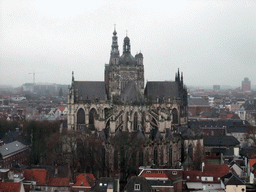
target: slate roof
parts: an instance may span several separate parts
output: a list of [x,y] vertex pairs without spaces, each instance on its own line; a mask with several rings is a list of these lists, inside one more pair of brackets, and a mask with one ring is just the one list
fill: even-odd
[[106,93],[105,82],[101,81],[75,81],[74,83],[75,93],[75,97],[78,97],[77,100],[87,100],[89,101],[97,99],[102,100],[104,100],[106,97]]
[[130,178],[127,183],[124,189],[125,192],[125,190],[131,192],[129,191],[134,191],[134,185],[136,184],[140,184],[140,191],[144,191],[151,192],[154,190],[151,187],[149,182],[143,177],[140,177],[134,176]]
[[58,178],[50,177],[48,182],[47,185],[48,186],[63,187],[68,187],[70,186],[69,182],[70,184],[70,178]]
[[247,133],[252,129],[250,127],[244,126],[231,126],[226,129],[227,131],[227,133]]
[[101,177],[93,187],[92,185],[91,191],[94,192],[106,192],[108,188],[109,189],[113,189],[113,192],[117,192],[118,191],[117,189],[119,180],[115,178],[113,178]]
[[18,141],[22,143],[25,143],[24,139],[25,140],[22,135],[23,132],[21,131],[9,131],[11,132],[7,132],[2,139],[2,140],[5,144],[10,143],[17,140]]
[[236,146],[240,144],[240,143],[235,137],[231,136],[203,136],[204,146]]
[[36,181],[37,183],[37,185],[45,185],[46,183],[47,174],[47,170],[43,169],[25,169],[24,172],[24,176],[25,180]]
[[245,184],[238,176],[231,172],[227,173],[229,174],[224,175],[221,179],[222,179],[224,184],[227,185],[245,185]]
[[188,105],[191,106],[210,106],[208,100],[203,98],[188,98]]
[[0,152],[2,155],[4,157],[11,154],[21,150],[24,150],[28,148],[26,145],[24,145],[18,141],[14,141],[14,142],[9,143],[2,146],[0,146]]
[[20,191],[21,183],[11,182],[0,182],[0,191],[7,192],[18,192]]
[[220,127],[227,126],[225,127],[236,126],[244,126],[244,122],[243,120],[239,120],[235,119],[236,120],[230,119],[219,119],[215,120],[211,119],[207,120],[198,120],[196,119],[192,121],[190,119],[189,123],[190,127],[196,127],[194,126],[205,127]]
[[241,156],[245,156],[249,158],[254,154],[256,153],[256,149],[253,147],[249,147],[247,148],[243,148],[240,150],[240,154]]
[[136,102],[136,101],[138,102],[142,100],[143,98],[137,87],[135,82],[133,81],[129,81],[122,91],[121,94],[121,100],[125,102]]
[[161,81],[157,82],[156,81],[152,82],[148,81],[150,82],[147,82],[145,90],[145,95],[154,100],[158,99],[157,98],[161,100],[164,99],[169,99],[179,98],[178,82],[165,81]]
[[166,187],[173,187],[173,183],[169,180],[147,180],[147,181],[151,187],[165,187],[166,190]]

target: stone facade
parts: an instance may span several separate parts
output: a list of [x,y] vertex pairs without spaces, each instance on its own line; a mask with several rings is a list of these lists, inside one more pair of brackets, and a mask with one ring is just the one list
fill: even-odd
[[72,76],[72,82],[68,99],[68,130],[81,131],[88,129],[97,132],[101,138],[108,140],[120,132],[134,132],[138,134],[138,138],[147,140],[144,152],[149,154],[147,161],[144,153],[144,160],[148,165],[154,163],[166,165],[175,165],[179,164],[181,157],[181,137],[176,131],[176,126],[187,126],[187,92],[186,88],[183,84],[183,74],[178,71],[174,81],[150,81],[146,83],[146,87],[144,87],[144,72],[143,53],[137,53],[134,58],[131,53],[130,38],[124,37],[123,53],[120,57],[118,46],[116,29],[113,34],[109,65],[105,65],[105,81],[75,81],[73,73]]

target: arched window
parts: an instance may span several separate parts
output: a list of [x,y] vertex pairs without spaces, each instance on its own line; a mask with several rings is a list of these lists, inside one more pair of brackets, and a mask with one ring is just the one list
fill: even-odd
[[106,120],[109,116],[109,112],[110,110],[108,108],[104,108],[104,116]]
[[157,165],[158,165],[158,151],[156,147],[154,150],[154,164]]
[[83,109],[81,108],[80,108],[77,113],[77,124],[85,124],[85,113]]
[[137,131],[138,129],[138,116],[137,111],[134,115],[134,131]]
[[170,147],[169,150],[169,165],[171,168],[172,164],[172,147]]
[[114,153],[114,169],[117,170],[118,170],[118,165],[119,161],[118,154],[118,150],[115,150]]
[[163,148],[161,148],[160,151],[160,164],[163,165],[164,163],[163,164],[164,157]]
[[94,125],[95,121],[94,123],[95,120],[95,116],[97,113],[95,109],[93,108],[92,108],[89,113],[89,127],[93,129],[95,128],[95,123]]
[[175,107],[172,111],[172,123],[174,124],[178,124],[179,123],[178,118],[178,112],[176,108]]
[[139,151],[139,166],[143,166],[144,161],[143,157],[144,158],[143,152],[142,149]]
[[190,144],[188,148],[188,154],[191,159],[193,159],[193,146]]

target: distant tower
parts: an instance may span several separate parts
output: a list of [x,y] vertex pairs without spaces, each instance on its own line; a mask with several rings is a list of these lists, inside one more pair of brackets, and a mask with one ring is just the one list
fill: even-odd
[[219,92],[220,90],[220,85],[213,85],[213,91]]
[[245,77],[243,81],[242,82],[242,92],[247,92],[251,91],[251,80],[250,82],[248,77]]

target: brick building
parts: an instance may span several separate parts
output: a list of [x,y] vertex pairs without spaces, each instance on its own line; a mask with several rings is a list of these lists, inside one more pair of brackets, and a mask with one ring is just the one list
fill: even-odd
[[28,158],[29,147],[23,144],[18,141],[16,141],[6,144],[3,143],[3,141],[0,141],[0,167],[6,168],[10,168],[18,164],[27,164]]

